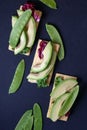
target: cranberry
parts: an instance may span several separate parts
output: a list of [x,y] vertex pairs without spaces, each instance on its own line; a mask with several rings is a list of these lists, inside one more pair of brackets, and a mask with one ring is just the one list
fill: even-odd
[[40,48],[38,50],[38,55],[41,60],[44,56],[43,53],[43,51],[45,48],[47,44],[47,42],[45,41],[41,41],[40,44]]
[[39,13],[35,11],[35,4],[32,3],[32,2],[28,2],[26,3],[22,6],[22,10],[25,11],[29,9],[32,11],[32,16],[34,17],[35,21],[39,22],[40,21],[40,17]]
[[29,2],[28,2],[22,6],[22,10],[25,11],[29,9],[33,10],[32,11],[32,14],[34,14],[35,6],[33,3]]
[[35,21],[39,22],[40,21],[40,17],[39,13],[34,11],[33,16],[35,20]]
[[45,41],[41,41],[40,43],[40,47],[44,47],[43,46],[45,47],[47,44],[47,42]]
[[40,47],[38,50],[38,52],[39,58],[42,59],[43,57],[42,51]]

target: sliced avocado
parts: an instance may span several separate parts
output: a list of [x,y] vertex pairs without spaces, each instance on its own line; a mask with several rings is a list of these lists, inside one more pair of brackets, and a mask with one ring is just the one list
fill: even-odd
[[29,39],[28,40],[27,47],[32,47],[34,43],[36,35],[36,23],[33,17],[31,15],[31,17],[28,23],[28,29],[27,34]]
[[52,55],[52,43],[50,42],[49,41],[45,48],[43,52],[44,57],[42,63],[38,65],[36,65],[31,68],[31,72],[36,72],[34,73],[39,72],[45,70],[45,69],[48,65],[51,59]]
[[53,99],[54,99],[69,91],[71,89],[78,84],[77,80],[75,79],[71,79],[73,78],[70,79],[66,79],[60,82],[55,88],[55,90],[54,88],[50,95]]
[[59,112],[59,116],[62,116],[66,114],[71,108],[73,104],[77,97],[79,90],[79,85],[77,85],[77,86],[73,88],[70,92],[70,94],[66,101],[64,102]]
[[61,107],[64,101],[68,98],[69,94],[70,93],[67,93],[59,97],[55,100],[51,110],[50,113],[50,119],[55,122],[60,116],[58,116],[59,114],[60,109],[61,111]]
[[27,36],[25,31],[23,31],[21,35],[19,44],[18,45],[14,50],[14,54],[17,54],[21,52],[25,47],[27,43]]
[[35,80],[39,80],[44,78],[45,77],[50,73],[53,68],[55,64],[57,53],[55,50],[52,55],[52,58],[50,63],[48,67],[46,67],[48,68],[43,71],[39,73],[30,73],[27,77],[28,81],[30,79]]
[[15,24],[18,19],[18,17],[16,16],[12,16],[12,28],[13,28]]
[[[27,42],[27,38],[26,33],[27,32],[23,31],[20,37],[20,41],[18,45],[19,46],[16,46],[14,50],[14,54],[17,54],[21,52],[25,47]],[[12,16],[12,26],[13,28],[15,24],[18,19],[16,16]]]

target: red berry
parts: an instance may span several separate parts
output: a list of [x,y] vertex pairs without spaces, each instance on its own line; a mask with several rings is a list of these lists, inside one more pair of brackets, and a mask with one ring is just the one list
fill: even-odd
[[44,48],[46,47],[47,43],[46,41],[41,41],[39,45],[40,45],[40,48],[38,50],[38,55],[41,60],[44,56],[43,53]]

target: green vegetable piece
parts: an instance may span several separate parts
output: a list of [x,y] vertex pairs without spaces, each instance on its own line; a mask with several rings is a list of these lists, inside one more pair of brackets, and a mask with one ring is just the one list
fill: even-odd
[[[27,47],[31,48],[33,45],[35,40],[36,34],[36,24],[35,20],[31,15],[31,17],[27,25],[28,27],[28,31],[27,32],[29,40],[28,38],[28,40]],[[22,10],[17,10],[18,15],[20,16],[24,13],[23,12]]]
[[77,85],[78,83],[76,79],[71,79],[73,78],[69,79],[66,79],[62,81],[58,84],[59,85],[55,87],[51,93],[50,96],[54,99],[58,97],[67,92]]
[[36,103],[35,102],[33,109],[34,123],[34,130],[42,130],[42,114],[40,106]]
[[18,90],[22,81],[24,73],[25,68],[25,64],[24,60],[21,60],[17,67],[12,81],[11,85],[9,89],[9,94],[14,93]]
[[60,118],[59,113],[59,112],[61,109],[62,105],[64,102],[65,101],[66,101],[69,96],[69,93],[66,93],[62,95],[55,100],[51,110],[50,113],[50,119],[55,122],[56,120]]
[[56,5],[57,7],[55,0],[40,0],[42,3],[53,9],[57,9],[57,8]]
[[55,87],[58,86],[59,83],[63,81],[62,77],[56,77],[55,80]]
[[29,47],[25,47],[21,52],[23,54],[25,54],[29,52],[30,50],[30,48]]
[[17,13],[19,17],[20,16],[24,13],[24,11],[19,9],[18,11],[17,9]]
[[27,77],[28,81],[30,79],[34,80],[38,80],[43,79],[48,75],[49,75],[49,74],[54,67],[56,60],[56,56],[57,52],[55,50],[52,55],[52,57],[51,61],[49,65],[44,71],[37,73],[30,73]]
[[[17,47],[15,47],[14,52],[15,55],[19,53],[25,48],[27,41],[27,36],[25,30],[24,30],[21,35],[20,37],[20,41]],[[12,16],[12,26],[13,28],[18,19],[16,16]]]
[[53,47],[51,42],[49,41],[44,50],[43,51],[44,58],[42,63],[38,65],[36,65],[31,68],[31,72],[36,73],[41,72],[47,68],[51,60],[53,51]]
[[58,58],[60,61],[64,59],[64,54],[65,56],[64,52],[65,54],[64,49],[64,47],[62,39],[58,31],[53,25],[47,24],[46,25],[46,29],[52,41],[59,44],[60,46],[60,48],[58,54]]
[[70,95],[67,99],[63,104],[60,110],[59,115],[59,116],[63,116],[64,115],[69,111],[76,99],[79,91],[79,85],[78,85],[72,89],[70,93]]
[[16,130],[32,130],[33,122],[32,110],[29,110],[25,112],[19,121],[15,129]]
[[47,87],[48,86],[47,82],[48,76],[45,77],[45,78],[38,80],[37,79],[37,84],[39,88],[43,87]]
[[18,19],[18,17],[16,16],[12,16],[12,28],[13,28],[15,24]]
[[26,10],[19,18],[12,29],[10,36],[9,43],[13,49],[15,48],[19,40],[21,34],[25,26],[29,20],[32,12],[30,11],[32,10]]

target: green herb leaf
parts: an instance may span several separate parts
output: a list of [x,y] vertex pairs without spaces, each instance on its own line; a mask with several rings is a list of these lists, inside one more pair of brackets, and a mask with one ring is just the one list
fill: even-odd
[[30,49],[29,47],[25,47],[21,52],[23,54],[28,53]]
[[65,55],[63,42],[61,37],[58,31],[53,25],[47,24],[46,25],[46,29],[51,39],[54,43],[58,43],[60,46],[60,48],[58,54],[58,58],[60,61],[64,59],[64,55]]
[[25,68],[25,64],[24,60],[21,60],[18,65],[15,72],[11,85],[9,89],[9,95],[11,93],[15,93],[19,88],[23,78]]
[[62,77],[56,77],[55,80],[55,87],[62,81],[63,81]]
[[55,0],[40,0],[42,3],[49,7],[53,9],[57,9],[56,5],[57,7]]
[[43,87],[47,87],[47,82],[48,76],[47,76],[43,79],[37,80],[37,83],[38,87],[41,87],[39,88]]
[[34,130],[42,130],[42,114],[40,106],[36,103],[35,102],[33,109],[34,123]]

